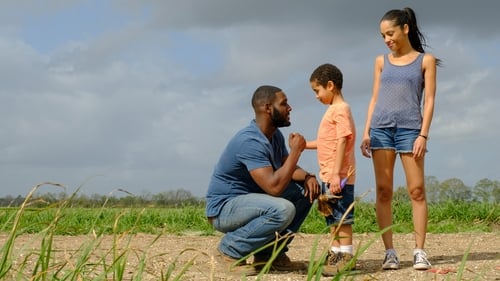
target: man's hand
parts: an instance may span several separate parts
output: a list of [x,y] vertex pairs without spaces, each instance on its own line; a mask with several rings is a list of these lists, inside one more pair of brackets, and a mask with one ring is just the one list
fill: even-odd
[[304,195],[306,198],[308,195],[311,203],[316,199],[318,198],[321,193],[321,188],[315,176],[307,176],[304,182],[304,187],[305,191]]
[[298,133],[291,133],[289,136],[289,142],[290,150],[296,150],[300,152],[301,152],[305,149],[306,145],[306,141],[304,137],[300,134]]

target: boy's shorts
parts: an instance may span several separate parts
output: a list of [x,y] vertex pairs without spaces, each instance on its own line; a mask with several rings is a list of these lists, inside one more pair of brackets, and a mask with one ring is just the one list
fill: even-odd
[[414,129],[410,129],[390,127],[391,128],[370,128],[370,145],[372,150],[383,149],[389,149],[393,150],[397,153],[413,153],[413,145],[416,139],[420,135],[420,130]]
[[[331,204],[333,212],[333,214],[329,216],[325,217],[326,223],[328,226],[333,225],[338,225],[340,222],[342,217],[349,207],[354,201],[354,185],[346,184],[341,192],[342,198],[338,199],[338,200],[335,204]],[[342,224],[345,225],[350,225],[354,224],[354,208],[352,208],[346,216]],[[329,183],[322,183],[323,193],[331,193],[329,190]]]

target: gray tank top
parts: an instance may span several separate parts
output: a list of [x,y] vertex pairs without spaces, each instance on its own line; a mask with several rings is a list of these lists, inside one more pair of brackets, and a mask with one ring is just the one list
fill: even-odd
[[372,117],[370,127],[373,128],[382,128],[393,127],[411,129],[420,129],[422,121],[421,104],[424,85],[424,79],[422,69],[422,64],[424,53],[420,53],[414,61],[406,65],[400,66],[391,64],[387,55],[384,55],[384,62],[383,69],[381,73],[378,97]]

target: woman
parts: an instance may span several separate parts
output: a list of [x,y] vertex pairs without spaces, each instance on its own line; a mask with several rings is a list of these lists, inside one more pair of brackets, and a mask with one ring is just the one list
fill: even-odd
[[[390,10],[382,18],[380,22],[381,35],[390,50],[389,54],[379,55],[375,60],[373,91],[367,114],[361,149],[364,156],[372,159],[374,168],[376,184],[376,214],[379,227],[383,229],[392,225],[392,210],[391,205],[393,190],[393,177],[396,155],[399,154],[406,177],[407,188],[412,205],[414,227],[415,231],[414,269],[425,270],[431,267],[424,250],[424,246],[427,228],[427,206],[424,182],[424,161],[431,122],[433,117],[436,86],[436,67],[441,61],[430,54],[424,52],[425,40],[418,27],[414,11],[410,7],[402,10]],[[392,232],[389,228],[382,236],[386,251],[383,265],[383,269],[399,269],[399,259],[393,245]]]

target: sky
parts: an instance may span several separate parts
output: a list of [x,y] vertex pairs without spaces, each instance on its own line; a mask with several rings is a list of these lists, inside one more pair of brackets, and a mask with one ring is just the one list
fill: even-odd
[[[377,55],[389,52],[380,35],[379,20],[387,10],[412,7],[429,46],[426,50],[442,60],[444,65],[438,68],[435,112],[429,136],[425,170],[427,176],[434,176],[440,181],[456,177],[472,188],[480,179],[500,180],[499,152],[494,143],[499,138],[500,74],[500,1],[393,1],[277,0],[273,1],[191,0],[176,1],[88,0],[49,1],[18,0],[0,2],[0,195],[24,196],[38,183],[53,182],[65,185],[67,194],[77,191],[86,194],[119,195],[117,190],[122,189],[136,195],[153,194],[183,188],[199,198],[205,195],[213,168],[229,139],[255,117],[249,101],[259,85],[273,85],[283,89],[292,107],[291,126],[282,129],[284,135],[297,131],[309,139],[315,138],[320,120],[326,108],[316,100],[309,84],[309,75],[319,64],[332,63],[339,67],[344,75],[343,96],[351,106],[358,133],[356,148],[360,144],[372,88],[374,59]],[[373,163],[356,149],[357,170],[356,193],[374,197]],[[312,172],[318,171],[315,151],[304,151],[298,165]],[[406,186],[401,163],[396,161],[395,186]],[[52,186],[44,186],[38,191],[57,193],[62,191]]]

